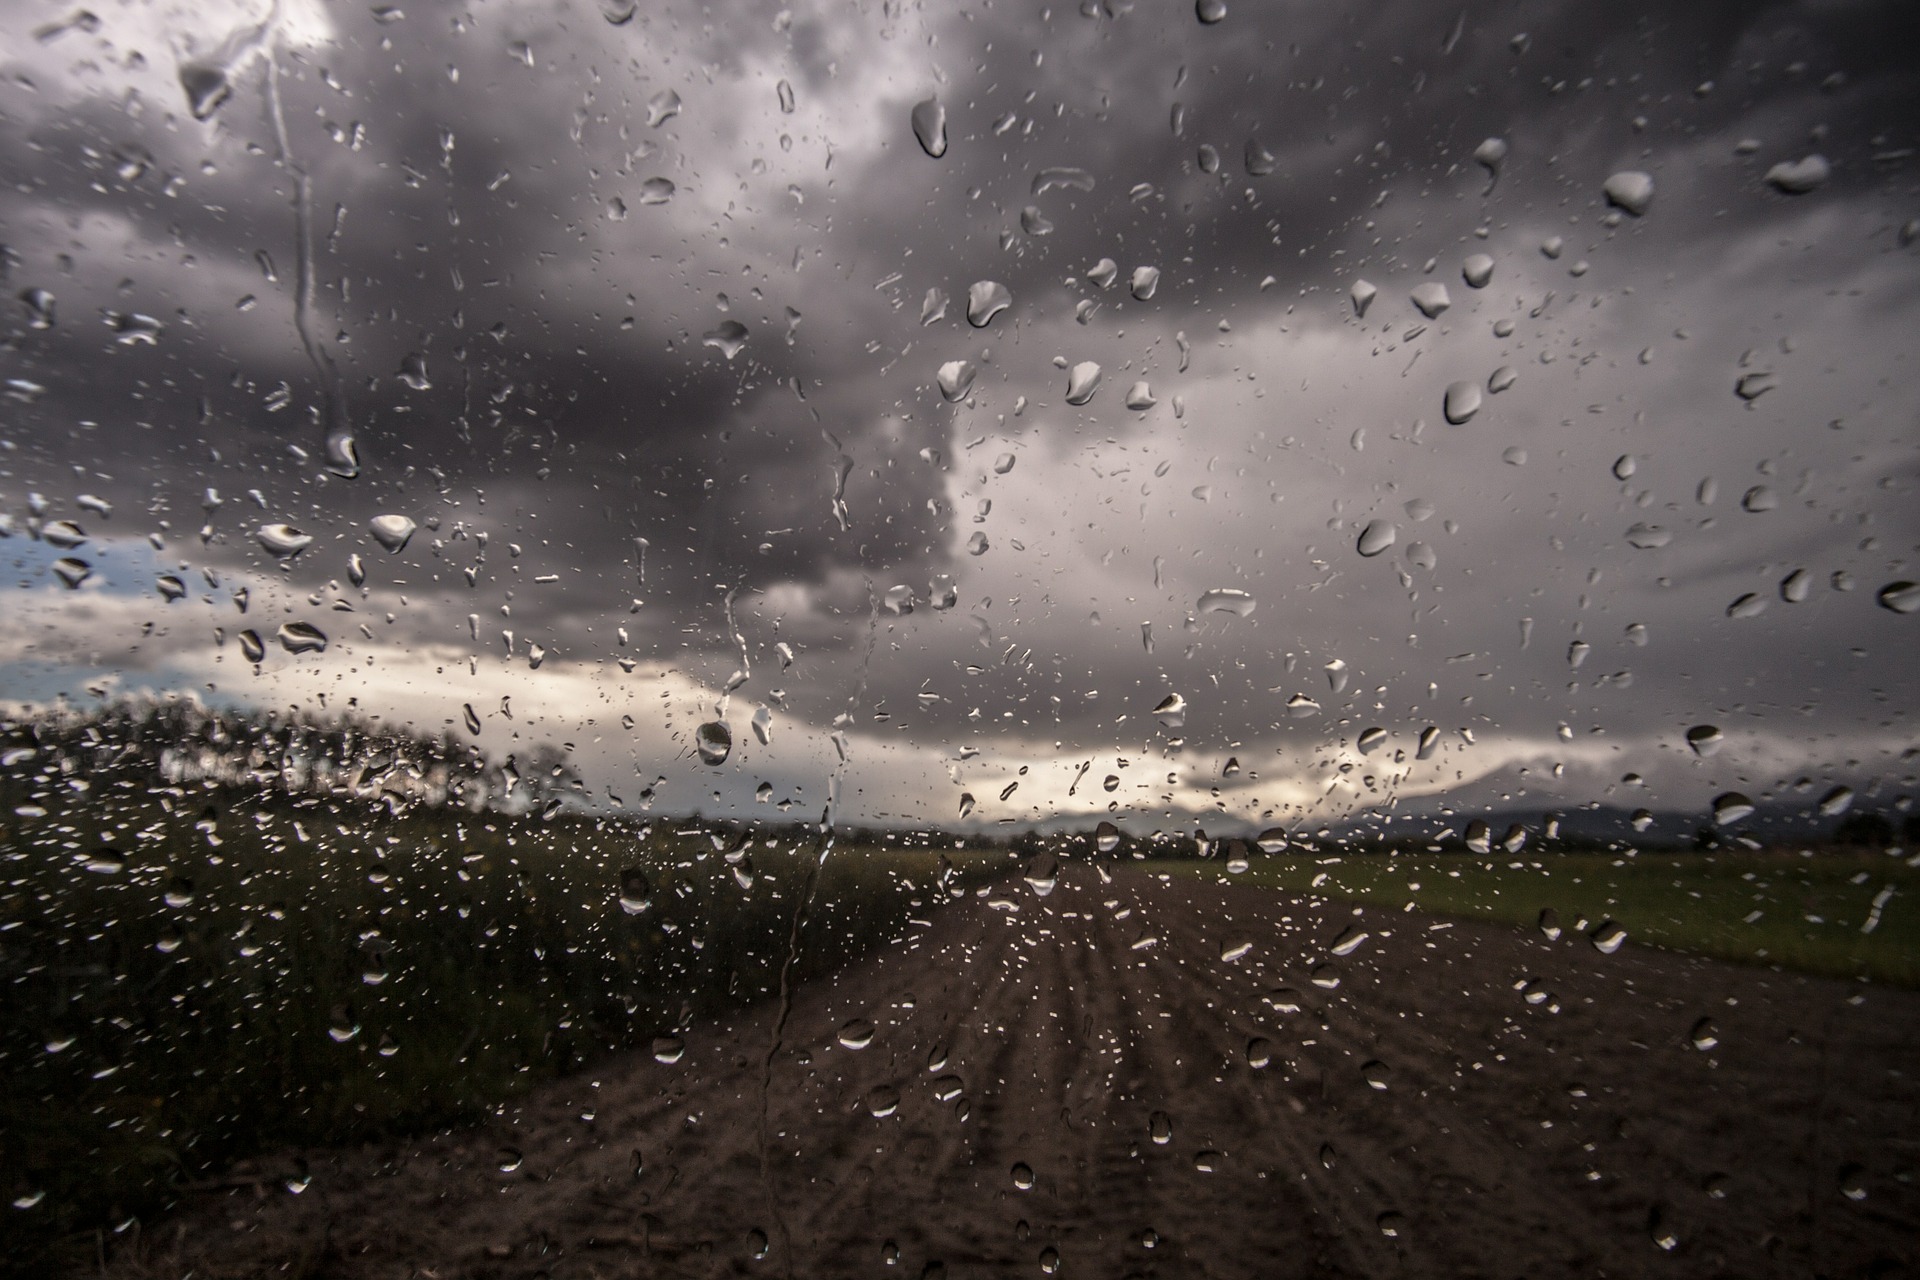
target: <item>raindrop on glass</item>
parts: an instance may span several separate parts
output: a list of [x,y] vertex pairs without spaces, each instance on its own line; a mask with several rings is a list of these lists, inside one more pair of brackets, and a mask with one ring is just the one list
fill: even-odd
[[1368,523],[1362,531],[1356,545],[1356,549],[1361,556],[1370,558],[1379,555],[1393,545],[1397,537],[1397,528],[1391,521],[1375,520]]
[[1602,189],[1607,203],[1635,217],[1643,216],[1650,205],[1654,192],[1653,180],[1647,173],[1636,171],[1621,171],[1610,176],[1605,182]]
[[304,621],[296,621],[283,624],[277,629],[276,638],[282,647],[291,654],[300,654],[325,651],[329,643],[328,637],[316,627]]
[[394,514],[375,516],[370,522],[369,529],[375,540],[390,553],[397,553],[405,547],[417,528],[416,522],[407,516]]
[[937,159],[945,155],[948,146],[945,109],[936,98],[929,98],[916,104],[911,110],[911,124],[914,135],[923,151],[930,157]]
[[1410,299],[1418,311],[1428,319],[1436,318],[1450,307],[1451,303],[1450,295],[1444,284],[1436,281],[1426,281],[1411,291]]
[[975,328],[988,326],[992,319],[1011,305],[1012,295],[1006,285],[993,281],[979,281],[970,286],[967,307],[967,320]]
[[1831,166],[1824,156],[1814,152],[1796,161],[1780,162],[1770,167],[1764,176],[1766,182],[1780,192],[1790,195],[1800,195],[1810,193],[1826,183],[1831,175]]
[[1101,381],[1102,370],[1098,362],[1084,361],[1074,365],[1069,372],[1069,382],[1065,399],[1068,404],[1078,406],[1085,405],[1091,400]]

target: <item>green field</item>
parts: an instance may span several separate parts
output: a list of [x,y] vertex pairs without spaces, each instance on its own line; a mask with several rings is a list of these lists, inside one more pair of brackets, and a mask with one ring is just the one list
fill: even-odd
[[[1395,856],[1364,854],[1319,858],[1257,855],[1246,873],[1228,876],[1219,862],[1170,861],[1152,864],[1158,872],[1274,887],[1328,897],[1531,927],[1551,908],[1564,928],[1613,920],[1636,942],[1724,959],[1835,977],[1859,977],[1906,987],[1920,986],[1920,867],[1901,855],[1874,850],[1828,850],[1619,855],[1576,853],[1504,858],[1461,854]],[[1877,919],[1868,930],[1876,898],[1881,903]]]
[[1006,855],[953,853],[947,888],[934,851],[837,844],[823,861],[820,841],[799,831],[715,831],[690,823],[527,816],[389,804],[384,797],[311,797],[199,787],[109,787],[110,773],[89,790],[8,792],[0,820],[0,1184],[10,1241],[0,1271],[43,1274],[108,1242],[236,1158],[280,1147],[377,1139],[470,1119],[532,1085],[624,1047],[671,1053],[675,1036],[777,994],[785,967],[794,982],[826,972],[905,934],[959,886],[1008,865]]

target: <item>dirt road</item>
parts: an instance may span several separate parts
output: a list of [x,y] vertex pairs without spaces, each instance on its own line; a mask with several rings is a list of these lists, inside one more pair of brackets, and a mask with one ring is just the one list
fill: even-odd
[[1920,1247],[1920,995],[1698,961],[1628,945],[1608,956],[1572,930],[1562,938],[1241,888],[1071,867],[1045,898],[1020,881],[947,908],[910,941],[797,995],[769,1067],[774,1009],[689,1034],[678,1062],[626,1057],[531,1095],[485,1126],[386,1148],[304,1153],[313,1180],[299,1196],[274,1185],[208,1194],[173,1221],[154,1225],[125,1273],[209,1277],[299,1273],[347,1277],[902,1276],[1270,1277],[1837,1276],[1912,1274]]

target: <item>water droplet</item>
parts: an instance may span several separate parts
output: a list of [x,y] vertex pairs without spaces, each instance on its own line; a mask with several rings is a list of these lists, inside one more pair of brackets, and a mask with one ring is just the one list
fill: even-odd
[[1730,791],[1716,796],[1712,802],[1712,818],[1717,826],[1727,826],[1740,821],[1755,812],[1755,804],[1742,793]]
[[1397,536],[1397,528],[1391,521],[1375,520],[1368,523],[1362,531],[1356,545],[1356,549],[1361,556],[1370,558],[1379,555],[1395,543]]
[[1450,307],[1451,303],[1449,292],[1443,283],[1427,280],[1411,291],[1410,298],[1414,306],[1428,319],[1436,318]]
[[1811,591],[1812,577],[1805,569],[1796,569],[1784,577],[1779,584],[1779,593],[1783,601],[1790,603],[1801,603],[1807,599]]
[[776,93],[781,111],[786,114],[792,114],[796,108],[794,91],[789,81],[783,78],[776,84]]
[[716,720],[701,724],[696,730],[695,743],[701,762],[712,767],[724,764],[729,757],[733,742],[730,728],[724,720]]
[[1665,1252],[1672,1252],[1679,1247],[1679,1238],[1666,1213],[1658,1205],[1649,1210],[1648,1221],[1649,1237],[1656,1247]]
[[249,663],[257,664],[263,661],[265,656],[265,644],[256,630],[248,629],[240,632],[236,638],[244,656]]
[[736,320],[729,319],[721,322],[713,329],[702,334],[702,344],[718,349],[728,361],[734,359],[743,348],[748,339],[748,331],[742,323]]
[[357,445],[351,434],[342,429],[329,434],[325,444],[324,452],[328,468],[331,473],[343,479],[354,479],[360,475],[360,464],[357,451]]
[[1488,137],[1479,144],[1472,154],[1472,159],[1488,170],[1491,175],[1497,176],[1501,166],[1509,153],[1510,148],[1507,140],[1497,137]]
[[1036,198],[1055,188],[1091,192],[1095,186],[1095,180],[1092,174],[1085,169],[1074,167],[1054,167],[1042,169],[1036,173],[1031,186],[1031,193]]
[[875,1026],[870,1020],[863,1018],[854,1018],[844,1024],[838,1034],[838,1042],[844,1047],[854,1051],[862,1050],[869,1046],[875,1035]]
[[682,102],[676,91],[668,89],[654,95],[647,104],[647,123],[649,127],[657,128],[667,120],[679,114],[682,108]]
[[1388,739],[1387,731],[1380,727],[1370,727],[1359,733],[1356,744],[1358,749],[1363,755],[1369,754],[1383,747]]
[[1633,547],[1639,549],[1656,549],[1667,546],[1672,540],[1672,532],[1663,527],[1642,522],[1638,522],[1628,528],[1625,534],[1626,541]]
[[1484,253],[1469,255],[1463,263],[1462,274],[1464,280],[1471,288],[1478,289],[1485,288],[1490,281],[1495,265],[1492,257]]
[[1032,236],[1049,236],[1054,233],[1054,223],[1043,214],[1039,205],[1028,205],[1020,210],[1020,229]]
[[29,329],[46,330],[54,326],[56,318],[56,302],[54,293],[44,288],[29,288],[19,296],[26,308]]
[[669,1035],[654,1038],[651,1048],[653,1059],[664,1065],[674,1065],[683,1059],[685,1051],[685,1042],[681,1037]]
[[1265,147],[1257,137],[1249,137],[1243,149],[1243,166],[1249,176],[1260,177],[1271,175],[1275,170],[1277,162],[1271,151]]
[[88,538],[85,532],[74,522],[67,520],[54,520],[46,523],[41,529],[41,539],[49,545],[62,550],[72,550],[84,544]]
[[1227,12],[1225,0],[1196,0],[1196,17],[1202,25],[1212,25],[1223,21]]
[[1183,726],[1188,703],[1179,693],[1170,693],[1155,706],[1152,712],[1164,727],[1178,728]]
[[631,915],[638,915],[653,906],[653,883],[639,867],[628,867],[620,876],[620,910]]
[[1369,932],[1350,925],[1342,931],[1330,948],[1330,953],[1335,956],[1344,957],[1351,955],[1361,947],[1370,937]]
[[418,352],[411,352],[403,356],[397,376],[405,385],[414,390],[423,391],[432,389],[425,354]]
[[1382,1235],[1388,1238],[1400,1238],[1406,1233],[1407,1225],[1404,1215],[1397,1212],[1388,1211],[1377,1215],[1376,1224]]
[[407,516],[394,514],[387,514],[374,517],[368,526],[374,539],[390,553],[397,553],[405,547],[417,528],[416,522]]
[[282,523],[262,526],[255,533],[256,541],[268,552],[278,558],[289,559],[297,555],[313,543],[314,538],[287,524]]
[[945,155],[948,146],[945,109],[937,99],[931,97],[914,105],[911,111],[911,127],[920,147],[929,157],[938,159]]
[[213,116],[230,95],[232,89],[228,68],[216,62],[195,60],[183,63],[179,66],[178,77],[194,120],[204,122]]
[[329,639],[325,634],[312,624],[302,621],[281,624],[276,633],[276,639],[287,652],[295,655],[311,652],[322,652],[328,647]]
[[1033,1187],[1035,1180],[1033,1171],[1029,1165],[1024,1162],[1018,1162],[1011,1167],[1010,1174],[1013,1184],[1018,1190],[1027,1191]]
[[1248,1041],[1245,1053],[1248,1066],[1255,1070],[1263,1070],[1271,1064],[1273,1057],[1273,1043],[1264,1037],[1254,1037]]
[[1378,289],[1366,280],[1360,279],[1355,281],[1350,291],[1350,298],[1356,318],[1364,318],[1367,311],[1378,294]]
[[1807,194],[1825,184],[1831,175],[1831,166],[1824,156],[1814,152],[1796,161],[1776,163],[1766,171],[1763,179],[1781,193],[1792,195]]
[[1130,289],[1132,296],[1141,301],[1150,300],[1156,292],[1161,273],[1157,267],[1149,266],[1140,266],[1133,271],[1130,281]]
[[1084,361],[1074,365],[1069,372],[1069,382],[1065,399],[1068,404],[1078,406],[1087,404],[1093,396],[1102,378],[1102,367],[1094,361]]
[[970,286],[967,307],[967,319],[972,326],[978,328],[987,326],[994,317],[1011,305],[1012,297],[1010,290],[1003,284],[993,281],[979,281]]
[[963,792],[959,802],[958,817],[963,819],[969,816],[974,810],[976,806],[975,797],[969,792]]
[[1767,371],[1757,371],[1742,375],[1737,379],[1734,390],[1737,396],[1744,401],[1751,402],[1773,389],[1776,385],[1773,374]]
[[1689,747],[1698,756],[1704,758],[1714,756],[1725,744],[1724,736],[1718,727],[1710,724],[1692,726],[1686,731],[1685,738]]
[[950,402],[962,399],[968,394],[977,375],[977,368],[971,361],[957,360],[947,362],[940,367],[937,374],[937,384],[943,398]]
[[1150,1114],[1148,1125],[1150,1139],[1156,1145],[1166,1145],[1172,1141],[1173,1127],[1169,1114],[1160,1110],[1155,1110]]
[[1514,385],[1517,379],[1517,372],[1510,366],[1499,366],[1488,378],[1488,391],[1493,394],[1503,393]]
[[1378,1060],[1370,1060],[1361,1066],[1361,1075],[1369,1087],[1377,1091],[1385,1091],[1389,1088],[1391,1076],[1390,1068]]
[[921,314],[921,322],[923,326],[930,325],[945,318],[947,311],[949,299],[945,291],[937,287],[930,287],[924,296]]
[[1341,976],[1338,967],[1330,963],[1324,963],[1315,967],[1309,975],[1309,981],[1315,986],[1324,990],[1338,989],[1341,981]]
[[1476,383],[1462,380],[1449,384],[1444,394],[1443,411],[1446,420],[1452,425],[1461,425],[1469,421],[1479,410],[1483,402],[1481,390]]
[[346,1003],[333,1006],[330,1013],[328,1031],[329,1038],[336,1043],[346,1044],[357,1037],[361,1029],[352,1009]]
[[1692,1045],[1695,1049],[1703,1052],[1715,1048],[1719,1043],[1717,1028],[1710,1017],[1701,1017],[1692,1026],[1689,1036]]
[[1033,856],[1023,871],[1023,877],[1038,897],[1045,897],[1051,894],[1058,882],[1058,862],[1051,854],[1041,853]]
[[637,4],[636,0],[601,0],[600,8],[604,19],[611,25],[622,26],[630,22],[636,12]]
[[1897,614],[1910,615],[1920,611],[1920,586],[1910,581],[1901,580],[1885,584],[1877,593],[1876,598],[1879,605]]
[[1588,935],[1590,944],[1600,953],[1610,955],[1616,953],[1624,943],[1628,935],[1625,929],[1611,920],[1605,920],[1595,927]]
[[1837,816],[1845,812],[1851,806],[1855,792],[1849,787],[1843,785],[1832,788],[1820,801],[1818,807],[1820,814],[1828,817]]
[[1647,173],[1636,171],[1621,171],[1610,176],[1603,185],[1603,192],[1607,203],[1635,217],[1642,216],[1647,211],[1654,193],[1653,179]]
[[1243,618],[1251,617],[1257,606],[1255,598],[1244,590],[1232,588],[1216,588],[1203,592],[1195,606],[1198,613],[1224,612]]
[[1766,597],[1756,593],[1744,593],[1731,602],[1726,609],[1726,617],[1733,619],[1745,619],[1755,617],[1765,611],[1768,603]]
[[970,556],[983,556],[989,550],[990,544],[988,538],[983,532],[976,531],[969,536],[965,548]]
[[1751,513],[1762,513],[1776,509],[1778,505],[1777,494],[1767,485],[1757,485],[1752,487],[1743,494],[1741,501],[1742,508]]
[[1536,922],[1540,932],[1550,941],[1557,941],[1561,935],[1561,927],[1557,911],[1550,907],[1541,909]]
[[657,206],[666,204],[672,199],[676,191],[676,187],[672,180],[661,176],[645,179],[639,187],[638,202],[641,206]]

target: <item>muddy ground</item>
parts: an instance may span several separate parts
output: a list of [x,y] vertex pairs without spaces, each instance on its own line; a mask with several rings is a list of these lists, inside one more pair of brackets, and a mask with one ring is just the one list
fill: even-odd
[[[146,1233],[113,1267],[123,1275],[417,1277],[1003,1276],[1192,1277],[1892,1276],[1914,1274],[1920,1246],[1920,994],[1744,968],[1635,946],[1605,955],[1572,929],[1563,937],[1121,871],[1109,885],[1077,866],[1044,898],[1020,881],[946,908],[908,941],[795,995],[776,1051],[772,1004],[725,1026],[692,1028],[678,1062],[624,1056],[523,1098],[484,1126],[376,1148],[285,1153],[246,1167]],[[849,1021],[873,1024],[864,1048],[839,1043]],[[281,1185],[300,1158],[312,1179],[301,1195]]]

